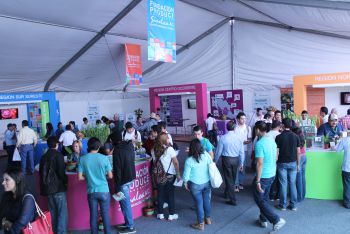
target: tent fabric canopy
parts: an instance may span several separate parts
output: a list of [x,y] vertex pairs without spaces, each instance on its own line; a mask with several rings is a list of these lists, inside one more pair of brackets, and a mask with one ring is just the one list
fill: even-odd
[[[349,71],[350,51],[350,4],[341,1],[291,0],[176,0],[176,23],[177,49],[186,48],[178,57],[176,64],[162,64],[154,68],[156,62],[147,60],[147,0],[143,0],[138,3],[99,40],[58,76],[49,87],[49,91],[67,91],[71,92],[113,90],[122,92],[125,88],[124,43],[134,43],[142,45],[142,61],[143,71],[150,70],[144,76],[144,83],[139,86],[130,86],[126,87],[127,92],[147,93],[148,87],[190,83],[205,82],[211,90],[218,89],[275,85],[280,86],[291,84],[293,75],[340,72]],[[0,38],[0,92],[29,91],[43,91],[48,80],[115,17],[134,1],[130,0],[103,0],[99,1],[85,0],[67,1],[17,0],[0,2],[0,30],[3,34]],[[228,21],[211,33],[205,33],[226,19]]]

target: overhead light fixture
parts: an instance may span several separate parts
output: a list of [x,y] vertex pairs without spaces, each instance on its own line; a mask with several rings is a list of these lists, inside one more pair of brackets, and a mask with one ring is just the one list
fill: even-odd
[[334,84],[315,84],[311,86],[314,88],[320,88],[335,87],[341,87],[350,86],[350,83],[336,83]]

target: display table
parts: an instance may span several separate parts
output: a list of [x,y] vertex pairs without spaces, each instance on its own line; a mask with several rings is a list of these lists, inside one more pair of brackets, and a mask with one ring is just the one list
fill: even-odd
[[[42,155],[46,152],[48,148],[47,143],[46,141],[39,140],[37,144],[34,149],[34,165],[36,165],[40,162]],[[82,153],[83,155],[87,153],[87,146],[88,138],[84,138],[83,140],[82,138],[82,147],[83,145]]]
[[343,198],[342,174],[341,168],[344,154],[329,150],[315,149],[311,149],[306,152],[307,161],[306,168],[306,197],[308,198],[330,200],[342,200]]
[[[67,198],[68,212],[68,230],[90,230],[90,215],[87,197],[86,181],[79,181],[77,173],[67,172],[68,180]],[[136,163],[136,178],[133,182],[130,189],[130,196],[133,214],[133,218],[135,219],[142,216],[142,209],[144,206],[144,201],[152,197],[152,185],[150,173],[150,161],[141,161]],[[119,205],[111,196],[111,198],[109,214],[111,225],[116,225],[124,223],[124,218]],[[38,172],[36,170],[36,187],[38,196],[37,198],[39,206],[44,210],[48,210],[48,203],[47,198],[40,195]],[[108,181],[111,195],[115,192],[113,179]]]

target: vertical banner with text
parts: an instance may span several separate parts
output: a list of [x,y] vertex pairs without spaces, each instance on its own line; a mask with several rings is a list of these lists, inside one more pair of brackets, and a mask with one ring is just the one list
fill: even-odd
[[175,0],[148,0],[148,60],[167,62],[172,63],[176,63],[176,41],[175,18]]
[[125,54],[126,74],[126,83],[127,83],[131,85],[138,85],[143,82],[142,81],[142,73],[141,52],[141,47],[140,45],[132,44],[125,44]]

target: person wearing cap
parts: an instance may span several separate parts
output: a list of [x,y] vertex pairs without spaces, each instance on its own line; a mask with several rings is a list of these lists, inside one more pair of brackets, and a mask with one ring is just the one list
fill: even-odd
[[149,133],[151,131],[151,127],[158,124],[156,113],[152,112],[149,119],[141,126],[136,129],[137,130],[141,132],[145,132]]
[[344,129],[342,125],[338,122],[338,116],[335,114],[330,114],[328,120],[328,122],[323,124],[318,128],[317,133],[318,136],[324,136],[330,138],[340,137],[342,131],[344,131]]

